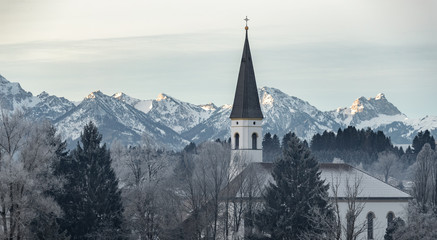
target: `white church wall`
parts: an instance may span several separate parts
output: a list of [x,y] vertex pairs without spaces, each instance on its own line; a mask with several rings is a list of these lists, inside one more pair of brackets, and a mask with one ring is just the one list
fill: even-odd
[[[374,225],[373,228],[373,239],[378,240],[383,240],[387,226],[387,215],[389,212],[393,212],[395,217],[400,217],[406,221],[406,210],[408,205],[408,201],[384,200],[369,200],[364,201],[364,207],[361,213],[358,217],[357,222],[359,224],[366,224],[365,231],[357,238],[360,239],[367,240],[367,215],[369,212],[373,212],[375,216],[373,220]],[[342,216],[342,224],[345,229],[346,226],[346,214],[348,206],[347,202],[339,202],[340,216]],[[345,239],[343,235],[343,239]],[[344,230],[343,233],[344,236]]]

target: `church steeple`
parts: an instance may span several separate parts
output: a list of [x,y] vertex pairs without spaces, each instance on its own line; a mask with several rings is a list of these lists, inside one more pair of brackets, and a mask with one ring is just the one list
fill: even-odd
[[248,38],[248,30],[247,21],[250,19],[245,18],[246,24],[245,31],[246,29],[246,34],[243,51],[238,78],[232,111],[230,117],[232,119],[238,118],[247,119],[262,119],[263,115],[261,111],[257,89],[253,64],[250,49]]
[[254,70],[252,60],[248,38],[247,16],[246,18],[246,28],[245,26],[246,34],[243,52],[235,95],[232,111],[230,116],[231,120],[231,165],[235,172],[240,172],[248,163],[255,162],[262,162],[262,123],[263,115],[261,111],[255,78]]

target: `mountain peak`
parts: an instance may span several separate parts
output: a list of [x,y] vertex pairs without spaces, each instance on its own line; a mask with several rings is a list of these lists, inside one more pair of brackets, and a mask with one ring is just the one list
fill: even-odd
[[217,106],[213,103],[206,103],[208,104],[199,105],[201,108],[207,111],[213,111],[217,109]]
[[41,93],[37,95],[37,99],[38,98],[42,100],[44,100],[48,98],[49,97],[51,96],[45,91],[44,91],[42,92]]
[[103,95],[103,93],[99,90],[95,91],[94,91],[89,94],[85,99],[95,99],[95,98]]
[[119,93],[115,93],[112,97],[116,98],[117,99],[121,99],[126,96],[126,94],[122,92],[117,92]]
[[156,99],[156,101],[160,101],[164,100],[171,97],[169,97],[169,96],[163,93],[160,93]]
[[379,100],[384,99],[382,100],[386,99],[384,93],[380,93],[376,95],[378,96],[375,97],[375,100]]

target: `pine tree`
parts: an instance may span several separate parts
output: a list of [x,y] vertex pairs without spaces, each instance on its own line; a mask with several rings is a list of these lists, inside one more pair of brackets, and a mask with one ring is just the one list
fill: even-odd
[[81,144],[78,141],[76,149],[71,152],[69,161],[63,162],[63,172],[67,182],[64,187],[64,194],[58,197],[58,201],[64,212],[64,217],[61,222],[63,228],[67,230],[72,239],[122,239],[122,215],[123,209],[121,201],[121,194],[118,188],[118,181],[112,168],[110,154],[106,147],[106,144],[101,145],[102,136],[94,124],[91,122],[85,126],[80,138]]
[[[297,138],[295,134],[287,134],[288,142],[284,142],[285,144],[282,158],[275,162],[272,174],[276,184],[271,184],[266,190],[264,208],[256,215],[255,224],[262,232],[270,235],[270,239],[297,239],[308,234],[312,234],[318,231],[315,226],[314,219],[318,219],[322,218],[327,219],[333,217],[333,213],[329,203],[328,194],[328,185],[323,182],[325,181],[320,179],[320,173],[318,163],[311,154],[308,148]],[[319,213],[317,217],[310,215],[315,212]]]
[[420,131],[416,137],[413,140],[412,146],[414,150],[414,153],[419,153],[424,145],[429,142],[431,149],[435,150],[436,143],[434,138],[427,129],[425,132]]
[[263,149],[263,161],[266,162],[271,162],[273,161],[272,156],[272,144],[273,146],[272,138],[270,132],[267,132],[264,136],[262,143]]

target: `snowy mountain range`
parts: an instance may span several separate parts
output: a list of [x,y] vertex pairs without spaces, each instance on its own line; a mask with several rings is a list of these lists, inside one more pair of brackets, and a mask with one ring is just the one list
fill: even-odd
[[[230,135],[230,120],[231,104],[218,107],[211,103],[203,105],[196,105],[173,98],[165,94],[159,94],[156,99],[148,100],[135,99],[123,93],[117,93],[111,96],[98,91],[90,93],[81,103],[76,105],[64,98],[55,96],[44,92],[36,96],[22,89],[19,83],[11,83],[0,75],[0,103],[2,108],[10,111],[21,110],[32,120],[40,121],[46,119],[52,121],[62,135],[67,139],[71,147],[77,141],[84,126],[87,122],[92,121],[97,125],[107,143],[118,141],[124,144],[136,144],[143,138],[148,138],[158,146],[174,149],[181,149],[191,141],[199,143],[204,141],[218,139],[227,139]],[[350,107],[345,107],[330,111],[321,111],[304,100],[288,95],[275,88],[265,87],[259,89],[259,97],[264,117],[264,131],[281,136],[290,131],[309,141],[315,133],[320,133],[326,130],[335,132],[340,128],[344,128],[350,125],[355,126],[360,129],[369,127],[375,130],[381,130],[392,139],[393,143],[400,144],[410,144],[417,132],[429,129],[433,135],[437,137],[437,116],[429,116],[419,119],[410,119],[387,100],[384,94],[379,94],[374,98],[367,98],[361,97],[354,101]]]

